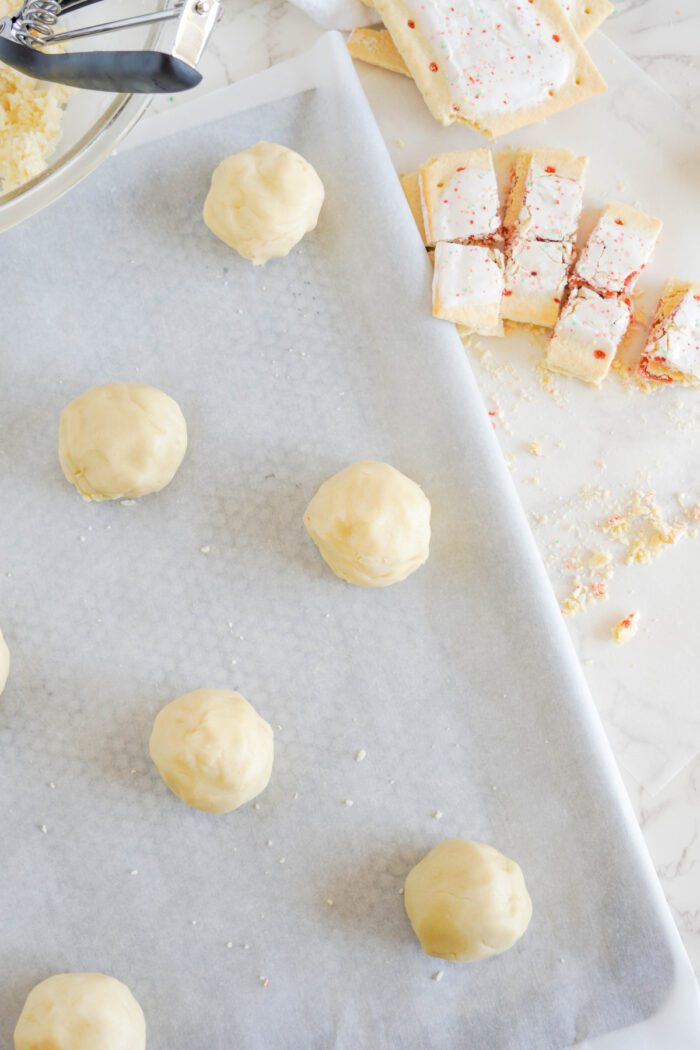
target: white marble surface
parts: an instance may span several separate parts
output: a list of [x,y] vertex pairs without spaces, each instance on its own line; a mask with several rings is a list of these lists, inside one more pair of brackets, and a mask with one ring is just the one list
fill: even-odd
[[[653,798],[623,771],[623,775],[663,887],[697,973],[700,973],[700,760],[699,756]],[[604,31],[700,124],[700,2],[696,0],[619,0],[616,15],[608,21]],[[254,73],[308,48],[322,30],[296,9],[282,0],[265,0],[252,4],[247,0],[224,0],[226,11],[202,66],[206,78],[198,93],[203,93]],[[174,103],[163,99],[152,105],[151,114]]]

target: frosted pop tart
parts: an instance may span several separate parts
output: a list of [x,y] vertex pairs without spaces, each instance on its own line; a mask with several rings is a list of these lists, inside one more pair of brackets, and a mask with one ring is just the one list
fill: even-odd
[[582,286],[573,290],[559,318],[547,350],[546,365],[552,370],[598,385],[605,379],[621,342],[631,322],[631,309],[629,300],[601,295],[589,288]]
[[433,300],[433,314],[437,317],[459,323],[475,333],[483,335],[497,335],[501,333],[499,314],[504,285],[503,270],[503,255],[499,250],[481,245],[465,245],[456,243],[438,242],[434,255]]
[[544,148],[518,152],[515,161],[504,221],[505,235],[552,241],[572,240],[576,235],[583,205],[583,194],[588,157],[576,155],[567,150]]
[[577,283],[584,283],[603,294],[618,294],[632,289],[639,275],[648,263],[663,225],[662,221],[652,217],[626,204],[614,202],[607,206],[594,228],[575,265],[573,279]]
[[348,50],[353,58],[408,77],[411,76],[389,33],[386,29],[360,28],[354,28],[347,41]]
[[420,167],[419,178],[423,218],[427,244],[431,246],[440,241],[456,241],[487,240],[501,231],[500,208],[497,183],[492,157],[488,148],[442,154],[434,157]]
[[554,326],[558,318],[566,284],[573,251],[572,242],[558,242],[540,241],[516,238],[509,243],[506,255],[504,296],[500,315],[507,320],[550,328]]
[[668,282],[660,299],[645,348],[640,359],[639,370],[641,377],[663,383],[678,382],[693,385],[700,385],[700,282],[691,283],[675,279]]
[[404,174],[400,176],[401,184],[412,214],[415,221],[424,244],[426,243],[426,235],[423,220],[418,172]]
[[456,5],[453,0],[374,0],[374,4],[434,117],[443,125],[464,121],[491,138],[539,121],[605,90],[605,84],[558,0],[462,0]]

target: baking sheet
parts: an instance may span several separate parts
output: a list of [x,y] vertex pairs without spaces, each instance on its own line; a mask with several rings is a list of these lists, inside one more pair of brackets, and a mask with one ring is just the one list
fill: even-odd
[[[700,500],[697,471],[700,425],[697,391],[658,390],[648,397],[611,374],[601,391],[558,376],[547,394],[536,372],[545,340],[514,332],[506,340],[479,340],[489,354],[469,353],[484,398],[560,601],[572,591],[577,557],[604,548],[615,560],[608,601],[595,602],[584,612],[567,620],[618,761],[651,793],[659,792],[700,750],[700,718],[694,672],[700,592],[692,583],[700,574],[700,541],[686,539],[667,549],[650,565],[624,565],[624,550],[595,526],[625,505],[631,492],[653,490],[668,521],[681,516],[676,498],[683,493],[688,507]],[[667,277],[700,278],[700,245],[693,216],[700,214],[700,178],[697,165],[698,131],[685,112],[600,32],[587,43],[609,86],[609,92],[544,124],[526,128],[492,144],[495,157],[515,147],[536,145],[566,147],[590,157],[580,242],[607,201],[626,200],[663,219],[664,229],[651,263],[639,283],[638,315],[649,319]],[[440,128],[430,116],[412,82],[358,62],[357,68],[398,171],[411,171],[435,152],[485,145],[483,138],[465,128]],[[611,643],[611,625],[634,609],[641,610],[641,630],[634,643],[621,649]],[[628,350],[633,358],[644,329],[638,328]],[[542,458],[534,458],[527,449],[534,440],[541,445]]]
[[[694,982],[624,797],[603,735],[455,331],[429,317],[414,289],[428,295],[429,272],[380,137],[339,38],[333,36],[305,58],[232,94],[231,107],[317,83],[317,89],[129,151],[51,209],[1,239],[8,277],[0,365],[5,391],[0,448],[0,603],[14,663],[0,718],[3,865],[0,1036],[6,1045],[28,988],[55,970],[99,969],[125,978],[146,1010],[150,1050],[467,1047],[552,1050],[638,1022],[673,1002],[679,1049],[698,1045]],[[60,477],[55,450],[57,417],[66,400],[92,384],[126,378],[153,382],[179,399],[189,423],[190,451],[176,479],[164,493],[131,506],[83,504]],[[457,834],[491,841],[523,865],[536,909],[529,933],[511,952],[482,966],[452,967],[421,955],[405,918],[399,891],[408,868],[435,842]],[[375,593],[350,588],[328,574],[302,528],[302,511],[320,481],[347,461],[366,456],[387,459],[423,485],[433,504],[434,535],[429,565],[400,586]],[[201,685],[237,687],[278,727],[274,778],[258,804],[227,818],[191,812],[171,796],[148,761],[147,742],[153,715],[170,698]],[[211,238],[199,219],[210,170],[222,156],[262,138],[284,141],[310,158],[325,180],[327,200],[318,230],[286,261],[255,270]],[[224,95],[197,104],[200,121],[218,112]],[[614,1047],[645,1045],[640,1033]]]

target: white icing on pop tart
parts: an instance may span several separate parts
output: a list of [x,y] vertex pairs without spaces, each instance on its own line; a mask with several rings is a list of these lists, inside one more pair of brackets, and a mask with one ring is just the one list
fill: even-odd
[[547,351],[546,363],[549,368],[593,383],[599,383],[606,377],[616,353],[631,321],[631,309],[627,299],[603,296],[586,287],[578,287],[572,292],[559,318]]
[[640,371],[645,377],[671,383],[674,379],[700,381],[700,283],[685,286],[672,282],[661,301],[641,362]]
[[662,227],[660,221],[626,205],[612,203],[606,208],[591,234],[576,264],[575,278],[602,293],[620,293],[631,289],[650,258]]
[[500,223],[498,190],[493,166],[489,168],[479,167],[458,167],[450,177],[446,179],[434,198],[432,209],[428,210],[423,202],[424,221],[431,242],[489,238],[499,231]]
[[527,108],[543,101],[566,82],[571,69],[571,57],[556,34],[543,32],[541,16],[525,0],[521,3],[504,3],[500,0],[460,0],[459,5],[452,0],[409,0],[405,6],[414,16],[417,28],[425,34],[436,56],[436,73],[445,79],[455,106],[465,104],[477,116]]
[[516,238],[509,243],[506,264],[504,297],[501,311],[503,318],[519,322],[552,327],[557,320],[564,291],[573,250],[572,243],[529,240]]
[[523,236],[552,241],[564,241],[575,237],[583,205],[583,180],[562,176],[553,165],[542,165],[533,159],[527,174],[523,203],[516,221],[518,233]]
[[465,245],[456,243],[438,242],[435,248],[433,290],[433,312],[435,316],[462,324],[481,334],[496,334],[499,328],[499,310],[504,286],[502,254],[499,250],[479,245]]

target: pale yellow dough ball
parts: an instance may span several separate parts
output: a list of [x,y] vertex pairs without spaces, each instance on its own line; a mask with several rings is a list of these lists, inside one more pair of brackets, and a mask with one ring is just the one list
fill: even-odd
[[0,696],[5,688],[9,674],[10,666],[10,653],[1,631],[0,632]]
[[429,554],[431,505],[419,485],[388,464],[374,461],[359,461],[343,469],[323,483],[309,504],[304,517],[305,526],[326,562],[336,575],[347,582],[366,587],[383,587],[402,581],[425,562]]
[[425,954],[456,962],[475,961],[506,951],[524,934],[532,917],[532,905],[520,866],[490,846],[472,841],[453,839],[438,844],[411,870],[405,882],[404,897],[405,909]]
[[203,214],[206,225],[221,240],[256,265],[262,265],[272,258],[286,256],[301,239],[316,226],[324,198],[324,186],[314,168],[298,153],[276,143],[261,142],[222,161],[214,171]]
[[85,499],[98,501],[141,497],[161,490],[170,483],[183,460],[187,446],[187,427],[182,411],[176,402],[162,391],[149,385],[132,383],[113,383],[91,389],[69,403],[61,414],[59,433],[59,458],[65,477]]
[[149,748],[151,757],[166,784],[182,801],[197,809],[214,813],[230,812],[259,795],[270,781],[274,751],[272,728],[239,693],[225,690],[201,689],[182,696],[165,706],[155,718]]
[[97,973],[70,973],[55,975],[40,983],[29,993],[14,1033],[14,1050],[146,1050],[146,1026],[142,1009],[126,985],[112,977]]

